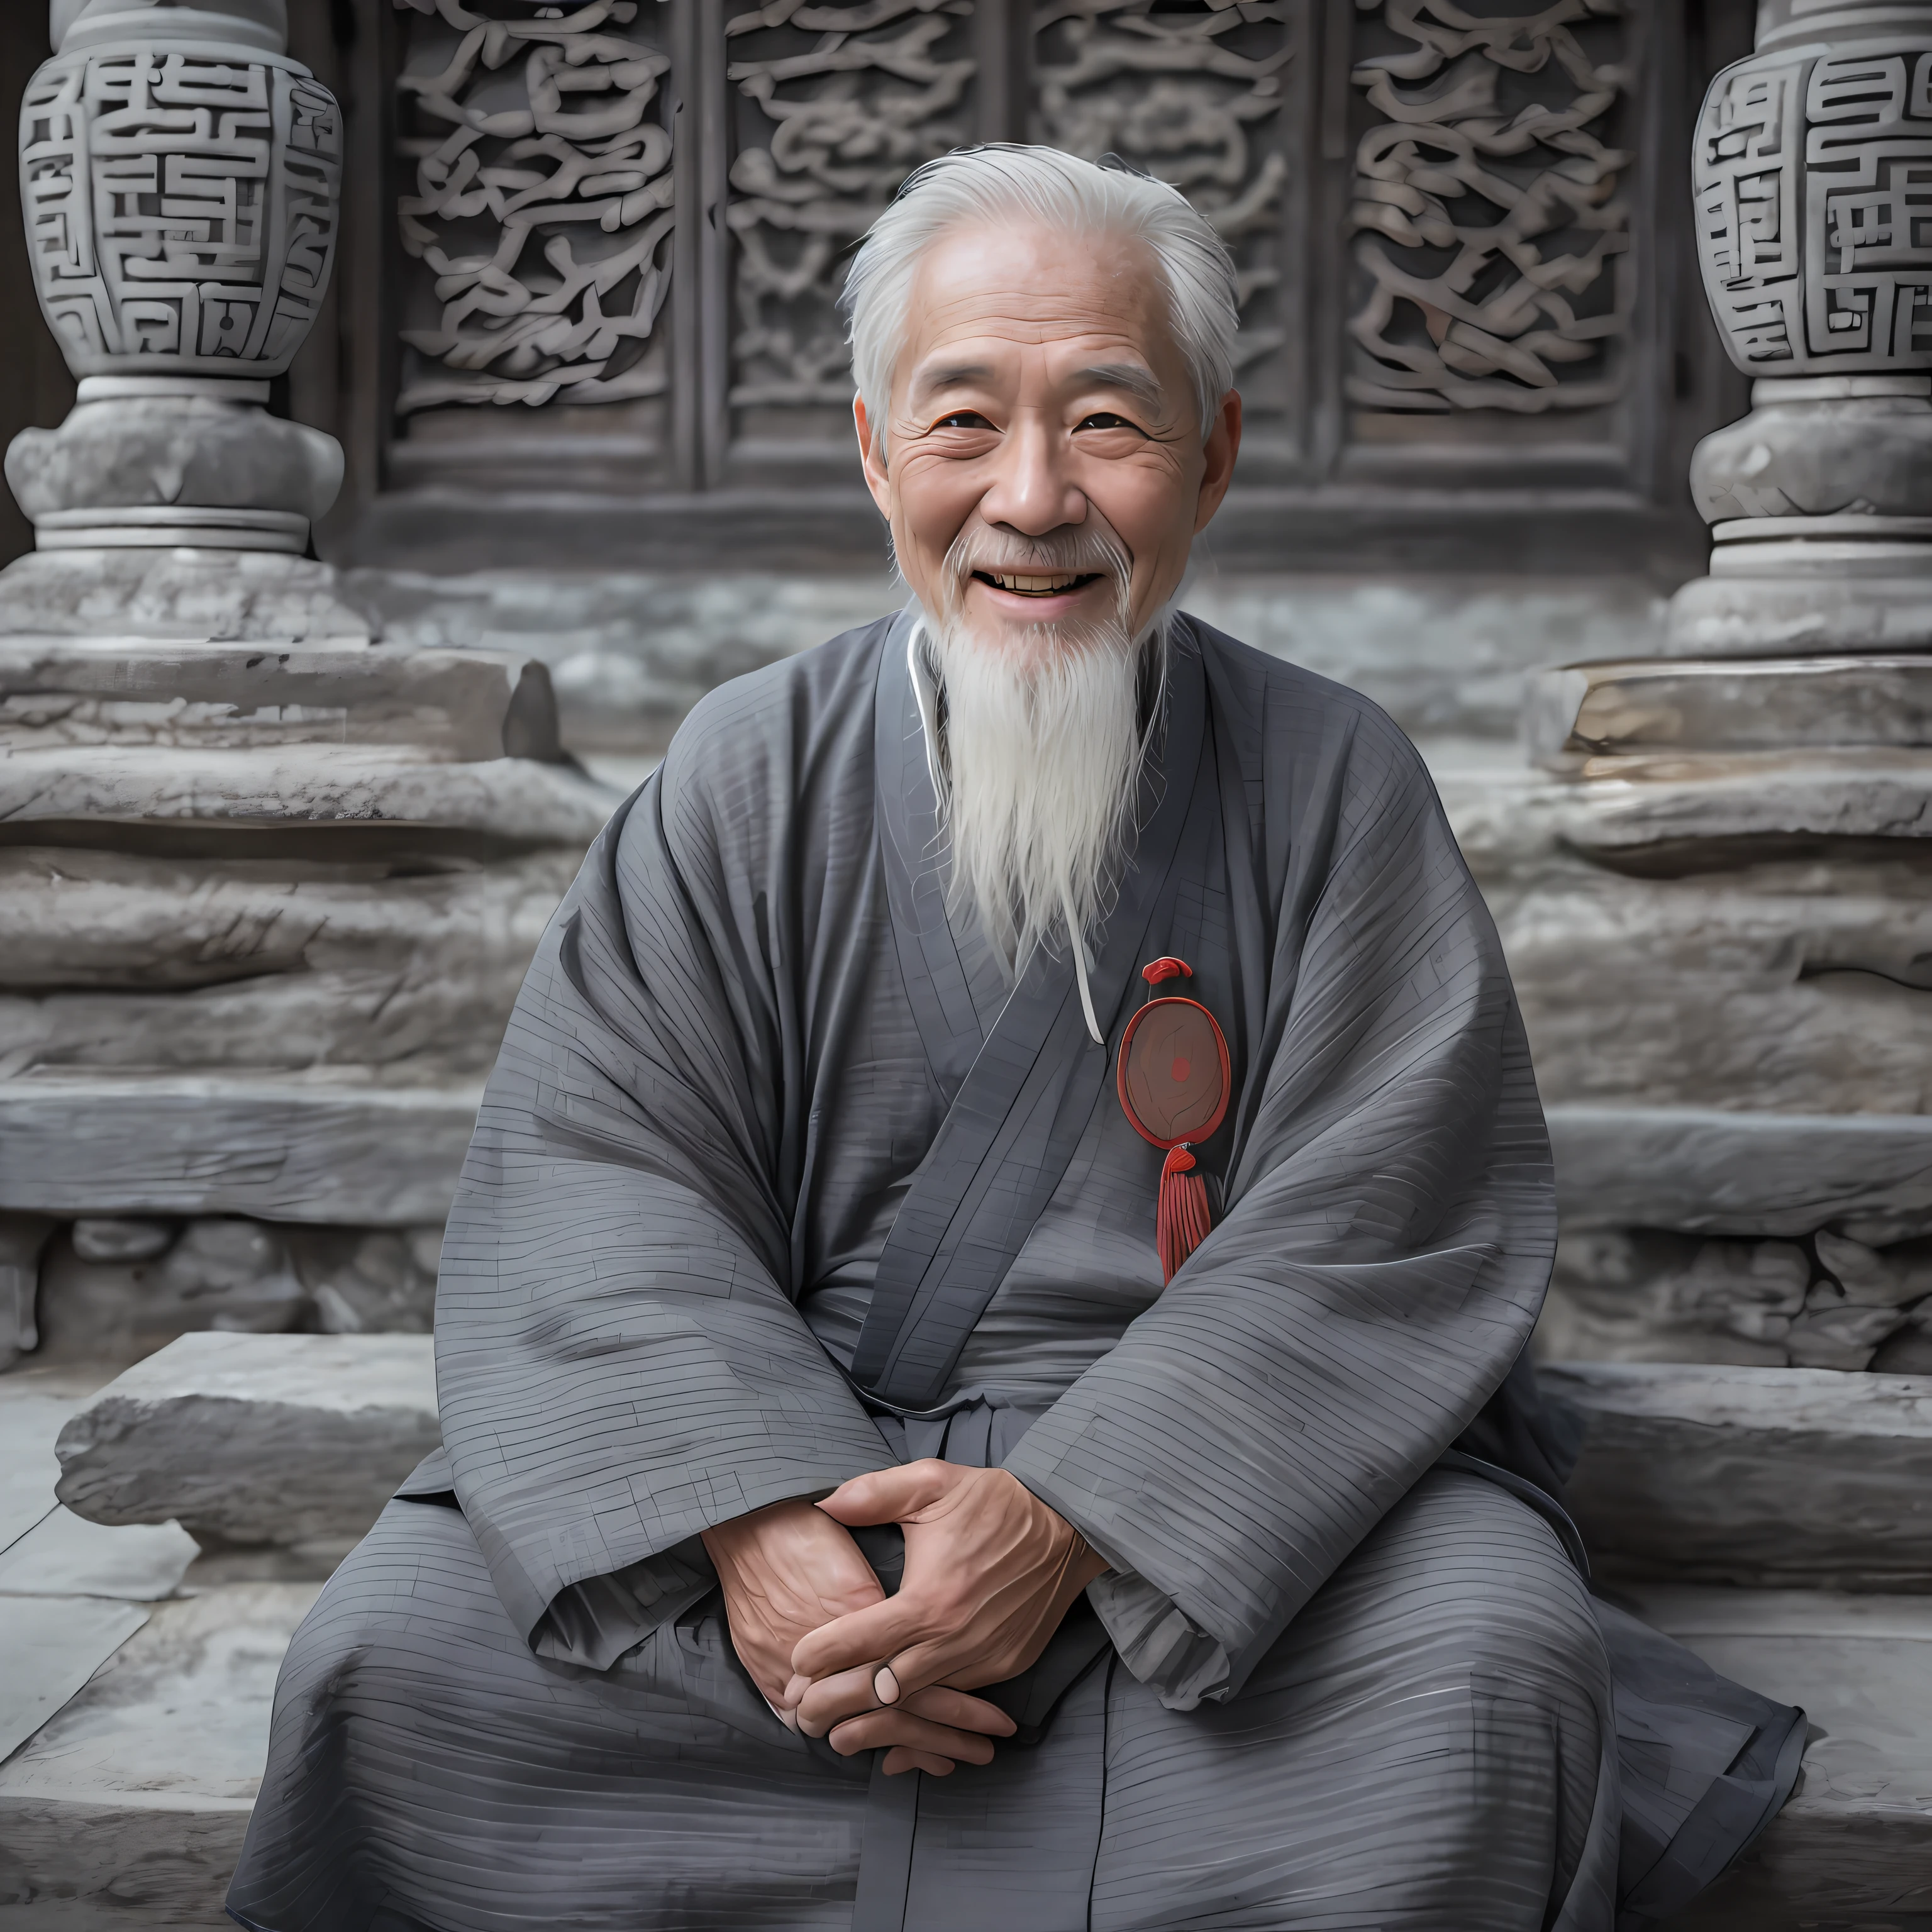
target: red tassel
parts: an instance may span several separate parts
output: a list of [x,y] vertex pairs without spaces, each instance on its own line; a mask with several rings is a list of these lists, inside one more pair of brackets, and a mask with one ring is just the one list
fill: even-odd
[[1164,1273],[1164,1282],[1169,1281],[1210,1231],[1212,1225],[1204,1182],[1185,1142],[1171,1148],[1163,1165],[1159,1190],[1156,1224],[1156,1245]]

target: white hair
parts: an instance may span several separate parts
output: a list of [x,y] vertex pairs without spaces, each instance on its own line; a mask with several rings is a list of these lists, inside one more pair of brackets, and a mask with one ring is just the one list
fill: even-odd
[[912,288],[924,252],[943,234],[961,226],[1022,218],[1072,233],[1120,235],[1143,242],[1154,254],[1166,288],[1174,338],[1190,370],[1204,440],[1234,378],[1234,344],[1238,326],[1237,275],[1230,253],[1210,224],[1176,188],[1124,166],[1101,166],[1058,149],[1008,142],[961,148],[923,165],[908,177],[894,200],[872,224],[852,263],[842,295],[857,387],[867,411],[875,451],[883,451],[892,375],[904,344]]

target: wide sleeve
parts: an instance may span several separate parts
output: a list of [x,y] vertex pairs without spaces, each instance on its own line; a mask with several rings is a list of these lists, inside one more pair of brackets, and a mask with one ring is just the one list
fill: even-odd
[[818,1494],[892,1460],[862,1408],[807,1328],[791,1298],[790,1202],[784,1193],[785,993],[764,953],[764,882],[737,853],[722,856],[704,786],[680,775],[676,747],[670,770],[652,778],[602,836],[537,950],[488,1087],[446,1234],[435,1330],[440,1406],[453,1486],[509,1615],[540,1652],[599,1668],[712,1586],[698,1532],[778,1500]]
[[1154,1305],[1020,1441],[1006,1467],[1078,1528],[1114,1569],[1091,1592],[1127,1666],[1176,1708],[1233,1696],[1302,1605],[1475,1417],[1520,1354],[1540,1306],[1555,1242],[1553,1174],[1523,1031],[1495,931],[1413,750],[1378,714],[1360,723],[1328,794],[1302,799],[1274,927],[1266,1022],[1242,1104],[1223,1218]]

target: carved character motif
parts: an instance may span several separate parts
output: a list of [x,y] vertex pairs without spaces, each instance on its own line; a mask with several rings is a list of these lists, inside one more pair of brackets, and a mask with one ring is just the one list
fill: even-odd
[[1630,215],[1618,184],[1633,157],[1604,138],[1630,79],[1623,35],[1606,58],[1604,31],[1622,12],[1618,0],[1563,0],[1533,15],[1472,16],[1447,0],[1356,0],[1413,49],[1360,60],[1352,76],[1380,118],[1359,141],[1352,226],[1369,291],[1348,327],[1361,352],[1346,390],[1355,403],[1390,410],[1503,409],[1524,414],[1598,406],[1615,400],[1624,386],[1620,345],[1630,334]]
[[1719,76],[1704,106],[1695,149],[1695,186],[1707,290],[1735,362],[1753,373],[1784,376],[1922,368],[1932,346],[1932,50],[1891,44],[1853,54],[1810,59],[1760,56]]
[[669,57],[635,36],[610,31],[637,20],[637,0],[593,0],[572,7],[539,6],[532,18],[493,18],[452,0],[394,0],[398,8],[431,17],[412,32],[410,59],[397,85],[416,116],[400,147],[416,164],[416,192],[398,203],[404,249],[430,272],[440,315],[436,326],[405,328],[402,339],[424,360],[406,375],[397,406],[403,413],[447,404],[603,402],[656,395],[667,386],[664,357],[651,338],[670,286],[673,188],[670,134],[651,112]]
[[727,221],[735,241],[736,317],[730,400],[734,406],[849,406],[854,386],[836,302],[843,280],[842,250],[862,234],[915,167],[971,139],[970,89],[976,67],[969,52],[972,0],[869,0],[853,7],[802,6],[797,0],[774,0],[727,20],[728,41],[754,36],[726,72],[750,112],[741,112]]
[[1214,224],[1235,256],[1244,328],[1238,340],[1238,367],[1249,373],[1286,340],[1271,304],[1280,282],[1281,200],[1289,168],[1282,146],[1282,73],[1292,57],[1287,0],[1211,0],[1192,8],[1142,0],[1046,0],[1033,16],[1036,81],[1034,139],[1096,160],[1109,152],[1180,188]]
[[22,105],[22,176],[32,255],[41,305],[76,374],[160,373],[260,376],[282,373],[312,323],[328,275],[336,235],[341,143],[340,112],[326,88],[291,67],[208,53],[112,46],[52,58],[33,78]]

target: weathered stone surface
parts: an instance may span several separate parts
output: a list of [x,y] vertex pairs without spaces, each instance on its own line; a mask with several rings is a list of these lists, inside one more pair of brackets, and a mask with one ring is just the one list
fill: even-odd
[[1932,1384],[1911,1377],[1793,1369],[1567,1363],[1542,1366],[1547,1394],[1575,1408],[1586,1425],[1582,1456],[1569,1488],[1571,1509],[1604,1574],[1776,1586],[1932,1591]]
[[1737,753],[1656,752],[1592,758],[1580,768],[1582,778],[1609,782],[1577,786],[1556,814],[1560,835],[1579,850],[1612,854],[1666,842],[1780,839],[1799,836],[1908,838],[1932,836],[1932,754],[1904,749],[1821,749]]
[[482,861],[424,856],[335,864],[289,855],[170,860],[105,850],[0,847],[0,918],[16,935],[0,970],[0,1066],[140,1069],[361,1066],[406,1061],[423,1077],[479,1076],[490,1066],[531,953],[581,859],[574,844]]
[[1834,651],[1888,654],[1932,647],[1932,587],[1924,577],[1738,575],[1708,575],[1683,585],[1671,601],[1663,652],[1671,657],[1806,656]]
[[[0,1760],[19,1748],[63,1706],[148,1618],[148,1609],[140,1604],[104,1598],[0,1595],[0,1653],[7,1660],[0,1677]],[[6,1832],[0,1826],[0,1860],[4,1860]],[[5,1898],[4,1881],[0,1879],[0,1899]]]
[[0,1208],[37,1208],[56,1214],[245,1214],[266,1220],[406,1227],[446,1219],[482,1094],[480,1086],[394,1088],[340,1077],[63,1076],[45,1072],[0,1083]]
[[1736,1868],[1670,1927],[1680,1932],[1919,1932],[1932,1916],[1932,1603],[1922,1598],[1774,1591],[1702,1590],[1647,1586],[1633,1592],[1634,1609],[1726,1675],[1805,1711],[1814,1730],[1798,1790]]
[[274,1677],[290,1637],[320,1588],[314,1583],[237,1585],[160,1606],[105,1670],[0,1769],[0,1911],[8,1926],[75,1932],[166,1926],[217,1932],[226,1924],[220,1903],[236,1862],[264,1765]]
[[41,1353],[48,1358],[129,1359],[152,1352],[185,1332],[212,1329],[257,1334],[283,1334],[301,1326],[311,1309],[308,1292],[296,1274],[284,1234],[260,1221],[230,1218],[191,1220],[164,1253],[142,1259],[116,1262],[86,1261],[68,1237],[56,1240],[43,1267],[40,1296]]
[[1844,893],[1807,893],[1792,876],[1820,867],[1764,868],[1779,877],[1702,876],[1652,881],[1607,876],[1545,880],[1538,889],[1498,893],[1496,908],[1545,1097],[1558,1102],[1615,1100],[1810,1114],[1932,1112],[1932,1065],[1921,1047],[1932,1007],[1923,962],[1932,948],[1932,878],[1914,878],[1912,896],[1858,892],[1850,879]]
[[0,636],[247,643],[268,646],[367,643],[371,634],[368,616],[343,597],[335,572],[326,564],[287,555],[242,550],[134,549],[37,550],[16,560],[0,574]]
[[1932,658],[1833,656],[1816,658],[1699,661],[1658,659],[1577,664],[1538,672],[1528,682],[1522,718],[1527,750],[1546,770],[1574,773],[1590,758],[1647,748],[1746,751],[1850,746],[1922,747],[1932,744]]
[[1846,1302],[1857,1306],[1882,1308],[1904,1308],[1932,1294],[1932,1244],[1909,1242],[1883,1251],[1826,1229],[1817,1234],[1815,1245],[1820,1262],[1834,1277]]
[[71,1223],[68,1232],[74,1253],[82,1261],[91,1262],[142,1262],[160,1256],[174,1240],[179,1231],[173,1223],[161,1220],[86,1216]]
[[555,703],[545,665],[524,653],[363,647],[334,642],[280,651],[250,644],[182,646],[156,637],[79,642],[49,638],[9,638],[0,632],[0,747],[8,750],[166,747],[202,752],[280,749],[302,746],[379,746],[428,761],[469,763],[508,756],[554,761],[558,755]]
[[1794,1243],[1711,1240],[1650,1231],[1564,1229],[1537,1339],[1540,1353],[1559,1359],[1729,1364],[1783,1367],[1789,1359],[1786,1344],[1793,1321],[1804,1310],[1813,1274],[1810,1256]]
[[0,1371],[6,1369],[22,1354],[38,1346],[37,1300],[40,1258],[55,1223],[45,1216],[0,1213]]
[[324,514],[340,491],[344,454],[334,438],[298,422],[271,416],[238,384],[231,393],[82,398],[55,429],[26,428],[16,436],[5,454],[5,478],[23,511],[35,520],[46,512],[114,506],[215,506],[286,511],[312,520]]
[[232,1542],[292,1544],[355,1538],[364,1532],[402,1479],[439,1442],[431,1341],[425,1336],[260,1336],[203,1333],[185,1336],[110,1383],[65,1425],[59,1437],[60,1500],[92,1521],[113,1523],[178,1520],[193,1533]]
[[429,1334],[432,1327],[442,1228],[440,1225],[404,1231],[304,1228],[290,1232],[296,1270],[314,1304],[315,1325],[329,1334]]
[[19,752],[0,763],[0,824],[87,820],[394,821],[476,831],[518,842],[588,845],[620,800],[574,766],[520,759],[432,764],[400,760],[379,748],[294,746],[282,751],[232,750],[184,758],[168,746],[108,746]]
[[104,1526],[57,1505],[39,1523],[0,1552],[0,1597],[87,1597],[151,1603],[171,1595],[200,1551],[193,1538],[174,1522]]
[[1873,1236],[1900,1240],[1932,1232],[1932,1117],[1922,1114],[1814,1114],[1730,1112],[1706,1108],[1557,1104],[1546,1108],[1556,1158],[1559,1198],[1567,1220],[1576,1227],[1658,1227],[1717,1234],[1798,1238],[1846,1217],[1861,1217]]
[[4,1550],[46,1516],[56,1506],[59,1467],[53,1448],[61,1426],[94,1393],[106,1378],[101,1373],[70,1366],[51,1368],[34,1364],[0,1377],[0,1550]]

